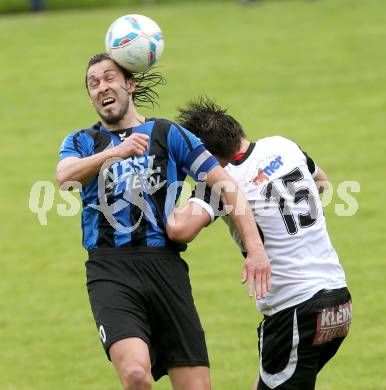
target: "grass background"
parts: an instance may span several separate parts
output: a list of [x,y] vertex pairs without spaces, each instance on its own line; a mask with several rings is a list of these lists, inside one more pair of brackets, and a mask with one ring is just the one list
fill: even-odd
[[[107,0],[109,1],[101,0],[43,0],[44,9],[50,11],[54,10],[73,9],[92,8],[96,8],[127,7],[133,7],[144,6],[151,7],[155,5],[163,5],[169,3],[181,3],[186,0]],[[31,8],[31,0],[1,0],[0,5],[0,13],[28,12]],[[204,3],[219,1],[217,0],[195,0]],[[223,2],[231,2],[235,0],[220,0]]]
[[[28,208],[29,191],[37,180],[54,181],[57,152],[62,139],[71,131],[94,123],[96,117],[83,86],[85,65],[92,54],[103,50],[104,33],[113,19],[127,13],[143,13],[158,21],[166,38],[166,49],[160,64],[169,84],[160,90],[160,108],[143,114],[173,118],[177,108],[190,98],[204,93],[214,98],[239,119],[252,139],[275,134],[287,136],[301,145],[328,174],[335,189],[342,180],[355,180],[361,184],[361,193],[354,194],[360,208],[354,217],[336,217],[334,208],[341,200],[335,195],[332,203],[325,209],[330,234],[344,266],[354,302],[354,319],[350,335],[335,358],[320,375],[316,389],[386,389],[384,366],[386,359],[385,312],[385,212],[383,208],[386,141],[385,136],[386,80],[384,43],[386,39],[386,3],[382,0],[267,1],[255,6],[243,7],[236,2],[159,4],[149,7],[125,7],[1,16],[0,23],[1,60],[0,65],[0,113],[2,133],[0,210],[2,219],[0,226],[0,388],[5,390],[44,389],[104,390],[120,388],[114,372],[105,359],[92,318],[85,287],[84,262],[86,255],[81,246],[80,217],[58,217],[56,205],[64,202],[57,193],[45,227]],[[222,390],[249,389],[258,371],[256,328],[260,318],[240,281],[242,259],[219,221],[206,230],[186,253],[197,304],[206,333],[212,367],[213,388]],[[155,384],[155,389],[170,389],[166,378]]]

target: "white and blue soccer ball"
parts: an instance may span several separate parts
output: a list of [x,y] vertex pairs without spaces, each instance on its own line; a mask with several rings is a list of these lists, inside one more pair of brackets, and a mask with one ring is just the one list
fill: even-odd
[[162,32],[159,26],[151,19],[143,15],[131,14],[120,17],[115,20],[108,29],[105,39],[106,52],[120,65],[131,72],[143,72],[155,64],[157,60],[161,57],[164,47],[164,40]]

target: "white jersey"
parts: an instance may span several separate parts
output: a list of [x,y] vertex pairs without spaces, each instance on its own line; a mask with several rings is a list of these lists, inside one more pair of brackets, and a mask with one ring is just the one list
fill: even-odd
[[[250,146],[243,159],[228,165],[225,169],[238,183],[249,202],[263,237],[265,250],[270,261],[272,270],[272,287],[266,298],[257,301],[257,308],[267,315],[271,315],[286,308],[304,302],[321,289],[334,289],[346,286],[345,275],[327,232],[323,211],[317,188],[313,179],[317,172],[315,164],[294,142],[279,136],[263,138]],[[225,217],[233,238],[244,252],[245,251],[238,232],[230,219]]]

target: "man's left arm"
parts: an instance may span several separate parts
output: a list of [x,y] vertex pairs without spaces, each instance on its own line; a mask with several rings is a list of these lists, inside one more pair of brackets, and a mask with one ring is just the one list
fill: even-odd
[[222,167],[218,166],[209,171],[206,178],[207,185],[212,188],[216,186],[216,189],[221,191],[221,200],[228,208],[229,216],[235,224],[239,232],[247,252],[241,283],[247,283],[249,296],[252,297],[255,289],[256,299],[264,298],[271,287],[271,267],[258,231],[256,223],[251,209],[247,200],[235,181]]

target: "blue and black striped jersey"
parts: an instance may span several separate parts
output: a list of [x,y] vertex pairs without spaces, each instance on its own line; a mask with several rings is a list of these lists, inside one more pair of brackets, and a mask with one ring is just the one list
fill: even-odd
[[73,132],[64,141],[60,149],[60,159],[71,157],[85,158],[117,145],[132,133],[146,134],[150,137],[148,149],[143,156],[112,162],[105,166],[98,175],[82,188],[81,195],[83,206],[82,218],[83,244],[86,250],[105,247],[162,247],[172,245],[178,250],[185,250],[186,246],[173,244],[168,241],[165,231],[166,218],[173,209],[182,189],[182,184],[188,173],[196,181],[201,173],[207,173],[218,164],[217,160],[207,151],[199,138],[177,124],[163,119],[150,119],[143,124],[134,128],[111,132],[98,123],[88,129]]

